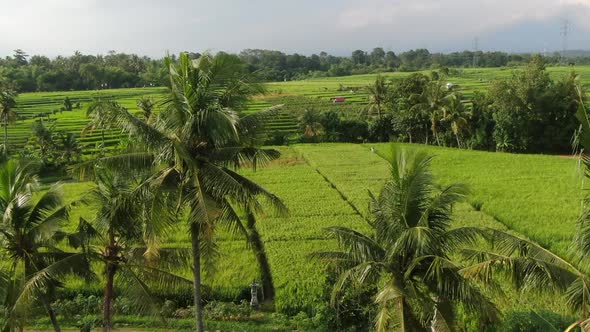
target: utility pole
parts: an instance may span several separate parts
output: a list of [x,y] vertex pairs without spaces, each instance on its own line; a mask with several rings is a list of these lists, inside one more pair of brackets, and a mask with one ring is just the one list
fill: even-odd
[[478,58],[479,44],[479,38],[477,37],[475,37],[473,44],[473,68],[477,67]]
[[567,50],[568,46],[568,35],[570,31],[571,26],[570,25],[570,21],[567,19],[562,19],[560,29],[560,34],[562,38],[562,48],[561,57],[562,63],[565,63]]

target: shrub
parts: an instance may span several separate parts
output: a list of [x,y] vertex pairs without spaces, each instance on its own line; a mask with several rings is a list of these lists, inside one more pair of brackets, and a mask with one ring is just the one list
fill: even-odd
[[556,330],[561,331],[565,330],[576,318],[565,317],[555,313],[546,311],[538,312],[531,310],[529,311],[516,311],[506,314],[505,319],[496,331],[511,332],[525,332],[548,331]]
[[477,211],[481,211],[481,210],[483,206],[483,202],[479,201],[473,201],[470,203],[474,210]]
[[252,310],[248,302],[244,301],[240,302],[240,304],[236,304],[231,302],[226,302],[212,301],[204,307],[204,315],[207,319],[218,320],[226,320],[241,321],[249,319],[252,312]]
[[368,129],[368,136],[370,141],[375,142],[386,142],[390,141],[391,137],[394,136],[394,130],[393,126],[392,117],[388,115],[382,117],[375,120],[369,124]]
[[368,127],[366,122],[357,120],[342,120],[340,123],[339,133],[340,131],[340,141],[345,142],[356,143],[363,142],[368,136]]

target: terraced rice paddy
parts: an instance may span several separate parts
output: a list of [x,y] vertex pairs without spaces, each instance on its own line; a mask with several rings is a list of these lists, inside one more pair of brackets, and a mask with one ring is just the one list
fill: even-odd
[[[9,127],[9,144],[14,152],[25,146],[29,138],[33,121],[39,121],[35,116],[42,114],[49,114],[49,118],[44,120],[55,125],[54,130],[80,134],[87,122],[85,111],[87,104],[94,98],[113,98],[133,112],[138,111],[136,100],[143,96],[152,96],[157,100],[164,92],[165,88],[136,88],[126,89],[91,91],[79,91],[48,93],[23,93],[18,98],[17,112],[23,119]],[[332,104],[331,97],[345,97],[345,102],[332,105],[333,109],[345,111],[360,109],[368,100],[363,88],[375,79],[375,74],[365,75],[312,79],[301,81],[268,83],[268,94],[257,98],[250,103],[245,113],[256,112],[274,105],[291,96],[303,96],[324,102],[328,105]],[[469,100],[474,91],[483,91],[492,80],[510,77],[513,69],[508,68],[491,68],[487,69],[462,69],[459,75],[449,77],[448,81],[456,85],[458,90]],[[288,110],[269,122],[267,127],[269,132],[293,133],[298,130],[297,121],[298,114]],[[590,66],[572,68],[568,67],[549,67],[549,72],[555,77],[567,76],[573,68],[578,73],[584,86],[590,88]],[[85,154],[91,154],[97,151],[96,147],[102,140],[102,132],[94,131],[79,139],[85,148]],[[105,135],[105,145],[113,149],[120,141],[120,134],[114,131],[107,131]],[[70,112],[59,112],[65,97],[69,97],[74,105],[80,103],[81,108]],[[387,73],[382,74],[395,81],[413,73]],[[289,103],[289,109],[305,109],[308,105],[299,102]]]

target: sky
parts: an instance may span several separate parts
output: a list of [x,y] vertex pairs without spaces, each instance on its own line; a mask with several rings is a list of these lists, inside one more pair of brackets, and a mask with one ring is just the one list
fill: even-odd
[[236,52],[248,48],[276,49],[289,53],[311,54],[323,51],[338,55],[348,55],[355,49],[369,50],[377,46],[396,52],[417,48],[427,48],[432,51],[445,52],[473,49],[477,37],[479,49],[515,52],[549,52],[562,49],[560,27],[565,19],[570,22],[567,43],[568,49],[590,49],[590,0],[290,0],[19,0],[0,0],[0,55],[4,56],[19,48],[30,54],[41,54],[49,56],[69,55],[76,51],[92,54],[104,54],[111,50],[157,57],[181,51],[219,51]]

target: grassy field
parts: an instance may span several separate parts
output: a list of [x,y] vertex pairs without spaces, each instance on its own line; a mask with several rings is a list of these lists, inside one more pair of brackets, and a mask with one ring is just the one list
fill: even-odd
[[[307,144],[279,148],[283,154],[282,158],[265,168],[244,173],[281,197],[290,209],[290,216],[279,217],[270,213],[259,220],[259,228],[267,248],[277,288],[277,310],[293,315],[301,311],[313,314],[326,303],[325,293],[326,285],[323,264],[307,257],[314,251],[335,248],[335,242],[327,238],[322,228],[333,225],[341,225],[367,231],[364,219],[367,215],[368,197],[367,190],[377,193],[387,177],[388,167],[386,162],[379,154],[370,152],[370,146],[387,156],[391,148],[389,144],[367,145],[343,144]],[[558,156],[524,155],[480,152],[416,145],[404,145],[403,148],[424,149],[435,155],[433,170],[442,183],[464,182],[470,185],[474,191],[469,203],[481,202],[483,211],[477,211],[468,203],[461,204],[454,211],[456,226],[469,225],[512,230],[541,242],[565,255],[572,235],[582,196],[581,183],[575,160]],[[205,283],[211,286],[217,296],[227,299],[237,298],[248,290],[248,284],[257,276],[254,255],[247,249],[243,240],[222,232],[219,237],[222,254],[216,273],[205,279]],[[529,308],[544,309],[565,313],[562,298],[548,295],[522,295],[508,291],[506,297],[497,297],[496,302],[505,310]],[[68,197],[73,200],[82,192],[88,189],[88,183],[65,184]],[[186,236],[182,229],[168,240],[168,245],[189,246]],[[90,208],[81,208],[72,212],[74,216],[91,214]],[[81,281],[71,281],[70,287],[85,287]],[[189,271],[180,271],[189,277]]]

